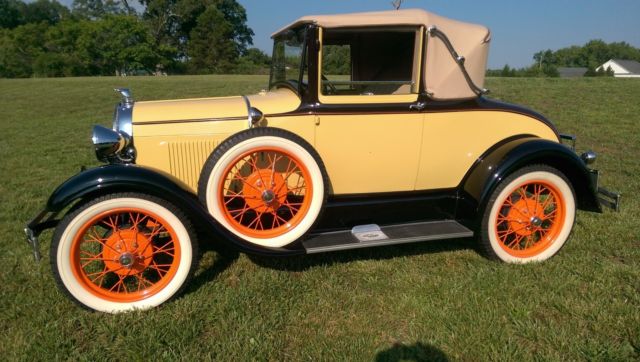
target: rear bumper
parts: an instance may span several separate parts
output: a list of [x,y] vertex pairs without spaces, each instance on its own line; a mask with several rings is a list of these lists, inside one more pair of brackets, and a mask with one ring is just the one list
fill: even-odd
[[621,193],[614,192],[602,187],[598,187],[597,196],[598,194],[598,199],[599,203],[603,206],[611,209],[617,212],[619,212]]
[[611,191],[599,185],[599,174],[598,170],[589,169],[592,185],[596,192],[597,200],[601,206],[608,208],[619,213],[620,205],[621,194],[617,192]]

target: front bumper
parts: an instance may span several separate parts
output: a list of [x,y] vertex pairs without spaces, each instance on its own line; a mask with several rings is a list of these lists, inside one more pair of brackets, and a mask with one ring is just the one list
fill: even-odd
[[60,220],[56,218],[57,214],[46,209],[41,212],[25,226],[24,230],[28,244],[30,244],[32,248],[34,257],[37,262],[41,259],[38,236],[45,230],[57,226]]

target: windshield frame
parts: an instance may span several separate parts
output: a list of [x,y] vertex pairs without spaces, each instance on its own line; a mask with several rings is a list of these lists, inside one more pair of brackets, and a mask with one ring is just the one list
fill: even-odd
[[[303,83],[304,79],[305,71],[309,72],[307,63],[308,59],[307,34],[309,27],[306,23],[305,25],[290,29],[274,37],[272,56],[269,79],[268,89],[272,90],[274,86],[280,83],[287,82],[301,97],[308,84]],[[289,74],[296,77],[289,77],[287,73],[287,68],[286,53],[287,47],[290,49],[298,47],[299,49],[296,55],[299,59],[299,63],[296,64],[297,74]],[[288,47],[286,41],[297,40],[299,45]],[[284,48],[284,54],[279,54],[279,48],[283,44]],[[291,84],[290,80],[294,80],[297,84]],[[279,58],[284,56],[284,60]],[[278,76],[284,74],[284,77]]]

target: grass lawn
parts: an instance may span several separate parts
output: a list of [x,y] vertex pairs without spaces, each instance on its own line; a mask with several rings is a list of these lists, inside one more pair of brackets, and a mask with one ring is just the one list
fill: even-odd
[[593,214],[579,211],[573,235],[558,256],[545,263],[521,266],[500,264],[486,260],[475,251],[472,240],[443,241],[284,259],[265,259],[227,253],[222,256],[207,246],[216,240],[202,240],[204,252],[198,272],[181,298],[153,310],[120,315],[92,313],[78,307],[56,290],[48,259],[51,231],[42,234],[43,262],[36,264],[22,234],[23,225],[41,209],[54,188],[84,165],[97,165],[90,143],[91,126],[96,123],[110,126],[113,107],[119,98],[111,89],[117,86],[131,87],[136,100],[255,93],[267,83],[265,76],[202,76],[198,77],[33,79],[0,81],[0,307],[0,357],[9,360],[79,359],[94,360],[216,359],[223,360],[327,360],[462,359],[636,360],[640,358],[640,216],[640,80],[604,79],[488,79],[493,98],[524,104],[550,117],[562,132],[578,135],[577,150],[594,149],[599,155],[596,165],[602,172],[602,184],[623,193],[622,213]]

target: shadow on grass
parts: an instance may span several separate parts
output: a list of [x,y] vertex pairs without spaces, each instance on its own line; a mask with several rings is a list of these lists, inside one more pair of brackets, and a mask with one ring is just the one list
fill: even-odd
[[[460,250],[474,249],[475,244],[473,238],[465,238],[422,242],[407,244],[348,250],[318,254],[291,256],[273,256],[269,257],[254,255],[247,255],[251,261],[262,267],[283,271],[300,272],[318,266],[325,266],[364,260],[388,260],[400,257],[429,254],[442,253]],[[200,264],[200,268],[204,268],[194,276],[186,290],[185,295],[198,290],[201,286],[214,280],[228,268],[232,266],[240,256],[240,252],[229,245],[211,240],[211,236],[200,236],[199,239],[203,241],[199,245],[201,256],[210,251],[216,252],[215,260],[209,265],[205,262]]]
[[[212,241],[205,241],[199,244],[199,253],[202,257],[207,251],[212,251],[216,253],[217,257],[212,265],[206,267],[201,272],[196,274],[190,282],[184,294],[189,294],[199,289],[203,285],[215,279],[228,268],[233,265],[240,255],[238,251],[231,248],[223,243],[216,243]],[[206,240],[211,238],[199,236],[199,240]]]
[[447,252],[459,250],[473,249],[475,245],[474,239],[470,238],[463,239],[455,239],[432,241],[427,241],[415,243],[339,251],[326,253],[295,256],[277,257],[267,257],[252,255],[248,256],[253,262],[260,266],[272,269],[286,271],[304,271],[313,267],[331,265],[363,260],[387,260],[400,257]]
[[377,354],[375,360],[376,362],[397,361],[448,361],[446,354],[439,349],[431,345],[425,344],[421,342],[418,342],[412,345],[394,344],[394,346]]

